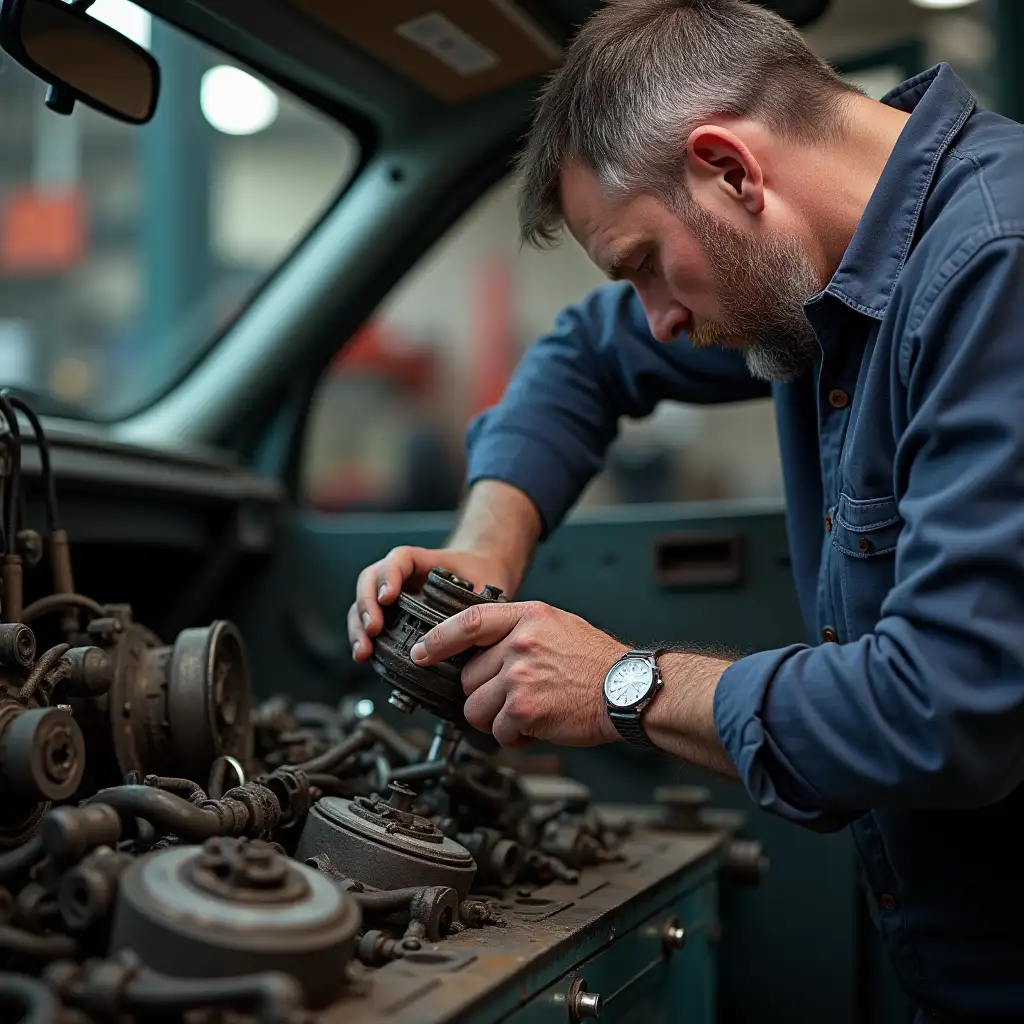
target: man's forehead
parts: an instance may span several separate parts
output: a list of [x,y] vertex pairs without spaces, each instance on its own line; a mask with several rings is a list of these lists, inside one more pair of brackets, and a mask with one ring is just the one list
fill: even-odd
[[617,205],[603,194],[596,176],[590,169],[578,164],[573,164],[563,170],[560,181],[562,210],[567,228],[595,264],[613,280],[621,276],[624,261],[633,245],[617,224]]

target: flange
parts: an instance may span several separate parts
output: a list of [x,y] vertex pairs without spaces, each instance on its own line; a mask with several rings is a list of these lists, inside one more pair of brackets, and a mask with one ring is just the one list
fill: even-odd
[[462,900],[467,897],[478,867],[466,847],[445,836],[427,819],[412,814],[377,798],[356,801],[326,796],[319,800],[308,815],[295,855],[300,862],[324,854],[347,875],[364,884],[382,889],[397,889],[418,886],[443,886],[455,889]]
[[403,592],[394,604],[384,608],[384,630],[375,640],[372,667],[395,694],[392,704],[405,711],[420,706],[435,715],[472,732],[462,713],[466,697],[461,684],[461,671],[479,649],[473,648],[434,666],[425,668],[415,665],[408,656],[412,646],[426,633],[446,619],[473,605],[490,604],[506,600],[498,588],[487,586],[482,593],[476,593],[472,582],[462,579],[443,569],[435,568],[429,573],[420,595],[416,597]]
[[267,843],[215,838],[204,845],[171,848],[139,858],[122,876],[112,929],[110,953],[131,949],[146,966],[177,978],[225,978],[274,970],[292,975],[301,984],[311,1009],[323,1008],[339,996],[347,981],[344,966],[351,959],[362,922],[358,903],[328,878],[311,868],[284,857]]

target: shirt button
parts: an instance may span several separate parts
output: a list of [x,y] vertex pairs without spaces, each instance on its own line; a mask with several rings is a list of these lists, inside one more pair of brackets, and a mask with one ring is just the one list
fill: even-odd
[[849,397],[847,393],[840,389],[834,389],[829,392],[828,400],[831,406],[836,409],[843,409],[849,404]]
[[866,538],[861,538],[858,544],[859,550],[864,553],[868,553],[872,550],[872,546],[871,541]]
[[835,630],[831,627],[825,627],[822,632],[822,638],[824,642],[829,643],[837,642],[837,637]]
[[825,515],[825,527],[827,532],[831,533],[833,524],[833,520],[832,513],[830,512]]
[[888,893],[883,893],[880,898],[880,904],[884,910],[889,911],[896,910],[897,902],[894,896]]

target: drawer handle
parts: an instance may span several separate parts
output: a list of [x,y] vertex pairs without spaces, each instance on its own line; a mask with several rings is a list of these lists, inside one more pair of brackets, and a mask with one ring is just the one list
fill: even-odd
[[666,536],[656,540],[654,546],[654,582],[663,587],[682,587],[727,586],[739,583],[742,575],[742,539],[738,533],[709,535],[703,534],[683,534]]
[[685,928],[679,923],[678,918],[673,916],[664,925],[662,932],[663,947],[666,953],[681,949],[686,945],[687,935]]
[[588,992],[586,980],[577,977],[571,984],[567,1000],[571,1024],[578,1024],[582,1021],[601,1018],[602,1000],[600,994]]

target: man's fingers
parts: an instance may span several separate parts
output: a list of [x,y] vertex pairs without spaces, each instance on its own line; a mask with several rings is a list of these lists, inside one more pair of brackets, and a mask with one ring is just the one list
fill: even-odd
[[483,685],[468,697],[464,706],[465,717],[470,725],[482,732],[491,733],[492,725],[496,717],[502,709],[506,698],[506,692],[499,682],[493,682],[489,685]]
[[468,695],[473,693],[499,674],[502,668],[505,655],[505,647],[499,646],[486,648],[472,658],[462,671],[461,679],[464,692]]
[[367,660],[372,652],[372,643],[364,631],[357,605],[353,603],[348,612],[347,618],[348,634],[354,660],[358,662]]
[[516,747],[525,745],[523,741],[528,738],[520,731],[523,721],[510,712],[510,707],[514,707],[514,701],[506,699],[496,716],[491,727],[492,734],[502,747]]
[[404,547],[392,550],[386,557],[363,570],[357,581],[356,608],[361,626],[367,637],[377,636],[383,627],[384,622],[380,604],[392,604],[401,591],[403,583],[415,571],[415,554],[418,549]]
[[393,550],[382,562],[378,563],[378,570],[375,582],[376,587],[375,598],[381,604],[392,604],[400,594],[404,582],[412,576],[416,570],[417,558],[423,554],[423,549],[408,547],[401,547]]
[[418,665],[430,665],[444,660],[475,646],[490,646],[505,638],[514,628],[522,616],[522,606],[514,603],[496,603],[488,605],[474,605],[439,624],[422,637],[413,647],[410,653],[412,660]]

